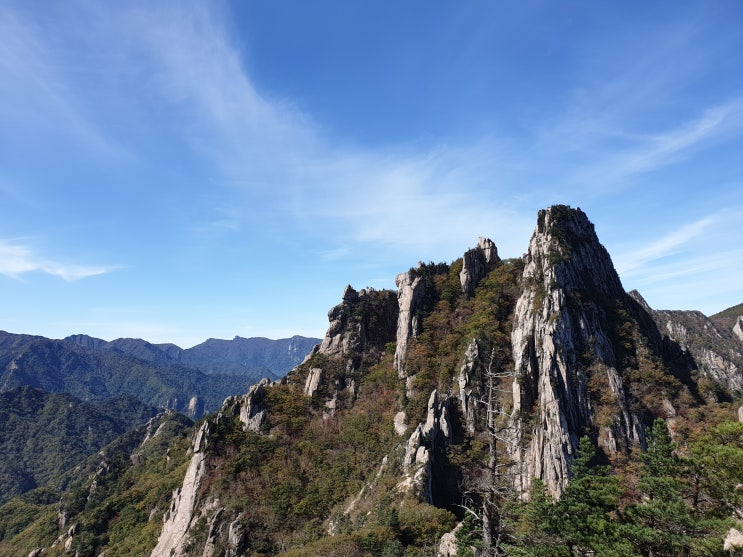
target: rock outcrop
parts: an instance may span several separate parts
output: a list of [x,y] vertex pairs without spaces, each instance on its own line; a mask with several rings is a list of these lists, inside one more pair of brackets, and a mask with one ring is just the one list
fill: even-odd
[[265,418],[267,411],[265,397],[265,390],[269,383],[269,379],[265,379],[250,388],[247,394],[242,396],[238,401],[240,406],[239,419],[245,430],[258,432]]
[[435,389],[430,395],[428,403],[426,422],[418,425],[408,439],[402,464],[404,473],[402,481],[398,485],[398,489],[405,493],[412,493],[429,503],[434,503],[435,494],[433,481],[434,477],[433,470],[439,453],[452,438],[452,425],[450,421],[450,409],[451,399],[445,396],[440,398],[438,393]]
[[247,393],[243,395],[229,397],[225,400],[218,416],[223,414],[227,411],[234,415],[237,415],[242,425],[244,431],[250,431],[258,433],[266,417],[267,410],[266,401],[266,391],[271,384],[268,378],[264,378],[258,383],[250,387]]
[[199,517],[197,510],[197,498],[201,484],[205,474],[206,450],[209,433],[209,422],[205,421],[196,433],[192,446],[193,455],[186,472],[181,488],[174,490],[171,506],[163,517],[164,524],[156,545],[151,553],[151,557],[176,557],[184,555],[184,548],[187,542],[188,533],[195,519]]
[[417,336],[420,332],[421,323],[419,315],[421,308],[426,286],[420,275],[413,270],[397,275],[395,282],[398,289],[397,295],[398,307],[398,317],[396,335],[396,348],[394,364],[400,378],[406,377],[405,364],[405,359],[407,351],[408,340]]
[[468,297],[472,296],[477,285],[500,260],[495,244],[489,239],[481,237],[478,240],[478,246],[465,252],[463,259],[463,265],[460,274],[460,280],[463,294]]
[[[706,316],[698,311],[656,310],[651,312],[659,328],[669,339],[677,344],[694,362],[697,369],[710,378],[732,392],[743,392],[743,351],[734,330],[720,329]],[[736,325],[741,321],[739,317]]]
[[359,370],[362,355],[368,352],[383,353],[386,343],[394,341],[398,314],[394,293],[386,290],[378,291],[371,288],[363,289],[357,292],[349,284],[345,289],[341,303],[330,310],[328,314],[330,324],[318,352],[329,357],[343,358],[346,363],[345,368],[348,373],[353,373]]
[[312,397],[315,392],[318,388],[322,379],[323,372],[322,368],[310,368],[307,378],[305,382],[304,393],[307,396]]
[[483,395],[482,380],[482,363],[480,359],[480,349],[476,339],[472,339],[465,353],[464,360],[461,366],[458,379],[459,393],[459,400],[465,427],[468,433],[474,434],[476,426],[476,415],[478,411],[478,402]]
[[[365,362],[373,363],[384,353],[387,343],[394,342],[398,317],[398,310],[395,294],[388,290],[363,289],[358,292],[349,285],[344,290],[342,302],[328,312],[329,326],[323,341],[305,360],[312,365],[305,379],[305,394],[312,397],[324,383],[331,382],[327,408],[332,413],[336,407],[333,400],[339,392],[347,390],[355,397],[358,375]],[[319,355],[321,364],[311,364]],[[325,369],[324,366],[330,365],[331,369]]]
[[739,340],[743,342],[743,316],[738,316],[735,324],[733,327],[733,333]]
[[618,304],[622,304],[626,296],[608,254],[597,238],[593,226],[581,210],[557,206],[539,212],[537,226],[524,259],[523,292],[516,305],[512,335],[512,345],[515,375],[513,383],[512,439],[508,449],[517,468],[516,487],[522,494],[527,492],[533,478],[540,478],[552,493],[559,495],[569,480],[569,465],[577,449],[579,436],[596,429],[595,417],[596,401],[591,400],[588,389],[589,376],[595,373],[611,392],[613,407],[610,422],[600,427],[597,439],[606,451],[613,451],[641,445],[644,439],[643,426],[627,402],[623,382],[617,370],[617,358],[609,331],[609,315]]

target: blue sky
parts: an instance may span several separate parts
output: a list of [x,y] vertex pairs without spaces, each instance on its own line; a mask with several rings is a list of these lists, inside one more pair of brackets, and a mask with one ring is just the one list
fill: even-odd
[[710,314],[742,302],[743,146],[743,5],[738,0],[692,2],[452,2],[208,1],[122,2],[5,0],[0,7],[0,329],[59,338],[79,332],[103,338],[136,337],[188,347],[210,337],[324,335],[328,309],[340,301],[344,286],[394,288],[394,276],[423,261],[453,261],[482,236],[493,238],[503,258],[524,254],[539,210],[557,202],[581,207],[593,222],[627,289],[636,288],[657,309],[697,309]]

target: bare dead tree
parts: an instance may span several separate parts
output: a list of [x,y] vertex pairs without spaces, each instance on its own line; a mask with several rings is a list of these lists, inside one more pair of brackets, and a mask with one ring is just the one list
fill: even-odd
[[503,505],[511,491],[507,476],[511,467],[511,463],[506,455],[505,446],[509,441],[507,434],[509,414],[503,408],[504,402],[511,394],[511,388],[503,388],[503,383],[514,376],[514,372],[505,368],[506,358],[493,348],[491,352],[485,375],[485,388],[477,403],[485,410],[485,432],[487,447],[487,463],[472,477],[468,477],[461,491],[471,498],[470,504],[461,505],[465,511],[480,521],[482,529],[482,556],[497,556],[504,555],[503,544],[505,540],[505,519]]

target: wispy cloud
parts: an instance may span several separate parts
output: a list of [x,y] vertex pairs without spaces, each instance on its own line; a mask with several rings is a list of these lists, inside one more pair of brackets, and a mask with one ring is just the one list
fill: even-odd
[[16,279],[27,273],[34,272],[41,272],[58,277],[68,282],[73,282],[77,280],[110,272],[118,268],[114,266],[102,266],[82,265],[71,263],[64,263],[37,256],[26,246],[6,240],[0,240],[0,274]]
[[682,247],[697,238],[717,220],[715,216],[709,216],[688,224],[668,233],[659,239],[644,247],[635,251],[621,255],[617,259],[617,266],[621,274],[630,275],[636,272],[650,263],[677,253]]
[[698,309],[709,314],[725,309],[725,299],[730,306],[740,302],[739,262],[743,260],[743,250],[735,233],[743,215],[739,209],[725,209],[679,227],[667,233],[648,245],[617,254],[614,261],[626,287],[639,289],[654,308]]
[[[743,96],[690,111],[685,121],[657,119],[649,126],[641,117],[664,100],[663,94],[690,80],[706,58],[698,52],[687,65],[669,64],[692,44],[693,26],[670,29],[652,41],[649,56],[625,56],[610,65],[613,76],[599,70],[596,79],[577,84],[572,103],[559,107],[554,118],[546,118],[518,140],[501,138],[497,134],[456,145],[395,145],[378,150],[355,147],[321,126],[288,99],[273,97],[259,90],[246,67],[242,50],[230,37],[222,13],[212,5],[193,2],[124,7],[103,26],[120,57],[145,67],[137,93],[141,103],[157,97],[157,106],[176,115],[167,125],[180,127],[168,131],[186,140],[197,158],[214,167],[215,181],[207,187],[239,190],[229,211],[203,215],[193,228],[228,234],[248,233],[256,212],[274,211],[303,231],[324,238],[326,256],[334,260],[352,252],[354,243],[380,244],[414,252],[422,257],[447,255],[483,234],[502,234],[493,239],[505,255],[518,255],[524,248],[533,224],[532,198],[542,205],[573,194],[576,189],[598,197],[616,194],[630,179],[670,165],[743,129]],[[64,81],[49,63],[53,51],[32,28],[6,18],[4,28],[15,30],[11,38],[22,52],[27,52],[44,81],[54,84]],[[709,224],[704,218],[626,257],[623,267],[628,273],[678,248]],[[95,131],[68,87],[54,85],[40,103],[81,123],[77,128]],[[63,277],[94,275],[95,268],[66,271],[47,263],[44,271]],[[33,79],[6,51],[0,61],[23,79]],[[624,50],[607,44],[602,55]],[[595,68],[607,66],[606,60],[595,60]],[[546,109],[541,107],[534,112],[543,117]]]
[[[570,173],[570,180],[574,183],[598,189],[615,191],[618,185],[628,186],[634,177],[670,166],[694,155],[697,151],[712,147],[719,141],[743,131],[743,98],[738,98],[724,104],[708,107],[686,121],[668,128],[654,131],[638,131],[624,128],[621,124],[603,127],[604,141],[596,138],[596,143],[585,149],[583,155],[591,159]],[[622,145],[617,145],[612,141],[607,141],[605,137],[622,138]],[[598,122],[583,125],[599,127]],[[585,130],[584,139],[592,133]]]
[[[538,118],[533,124],[535,143],[530,155],[550,169],[552,181],[600,197],[631,188],[650,173],[671,168],[722,142],[743,135],[743,99],[739,86],[714,85],[715,78],[709,77],[728,56],[727,38],[719,32],[715,13],[681,9],[660,25],[638,26],[633,34],[610,34],[596,40],[577,63],[581,69],[575,73],[571,91],[549,113],[537,112]],[[710,85],[699,88],[704,79],[709,79]]]
[[0,33],[4,37],[0,49],[0,93],[4,100],[0,105],[0,120],[18,127],[25,131],[17,140],[38,142],[49,141],[51,137],[65,138],[56,145],[71,144],[87,157],[102,157],[109,160],[132,160],[132,155],[112,135],[96,122],[96,117],[80,98],[85,96],[88,85],[69,75],[73,66],[63,53],[69,48],[55,46],[50,40],[48,31],[16,12],[0,7]]
[[[511,209],[518,195],[502,177],[510,171],[497,141],[474,142],[466,147],[399,145],[380,150],[356,148],[334,137],[286,99],[271,98],[259,93],[245,67],[239,50],[227,39],[216,15],[201,7],[192,12],[162,13],[162,18],[149,14],[136,24],[158,79],[150,84],[183,113],[182,123],[196,155],[216,163],[223,183],[247,193],[245,220],[250,219],[254,199],[281,212],[295,224],[328,239],[341,234],[344,242],[374,243],[427,252],[450,245],[459,245],[495,230],[510,230],[505,242],[521,231],[524,245],[534,217],[520,218]],[[343,253],[339,246],[333,253]]]

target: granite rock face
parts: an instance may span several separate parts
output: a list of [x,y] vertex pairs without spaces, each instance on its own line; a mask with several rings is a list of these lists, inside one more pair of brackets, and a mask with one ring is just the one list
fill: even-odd
[[733,327],[733,332],[736,337],[743,343],[743,316],[738,316],[735,324]]
[[359,374],[363,365],[376,362],[385,351],[388,343],[394,342],[398,318],[398,304],[393,291],[368,288],[357,291],[349,285],[344,290],[342,301],[328,312],[329,324],[326,334],[322,342],[304,361],[310,365],[304,378],[304,394],[310,397],[325,396],[326,417],[333,415],[338,405],[338,396],[344,392],[349,393],[351,399],[355,398]]
[[460,370],[458,379],[459,393],[459,400],[461,407],[461,413],[466,431],[471,434],[475,433],[476,423],[476,418],[478,410],[478,402],[484,396],[483,373],[483,364],[480,357],[480,348],[476,339],[473,339],[468,346]]
[[419,315],[424,297],[426,285],[421,276],[411,270],[396,276],[395,283],[398,289],[397,295],[398,307],[398,317],[396,335],[396,348],[394,364],[400,378],[406,377],[405,360],[409,339],[417,337],[420,332],[421,324]]
[[743,349],[734,329],[742,322],[740,316],[736,321],[736,325],[730,330],[720,328],[709,318],[698,311],[660,310],[650,310],[659,328],[668,339],[676,343],[694,362],[697,369],[706,376],[733,392],[743,392]]
[[185,547],[189,530],[200,515],[197,498],[201,484],[206,472],[206,449],[209,433],[209,422],[204,422],[195,435],[192,445],[193,454],[185,475],[181,488],[174,490],[171,506],[163,518],[164,524],[156,545],[151,553],[151,557],[177,557],[185,554]]
[[259,432],[261,425],[265,419],[267,411],[265,396],[266,396],[266,389],[270,384],[268,379],[264,378],[262,381],[250,387],[248,393],[235,399],[236,403],[239,407],[239,419],[243,426],[244,430],[248,431]]
[[516,488],[522,493],[527,493],[533,477],[540,478],[554,495],[560,495],[569,480],[569,465],[575,454],[580,436],[594,428],[595,405],[589,396],[588,385],[589,374],[598,374],[611,391],[615,409],[610,423],[600,429],[598,443],[609,453],[644,443],[643,426],[628,404],[621,377],[617,370],[617,356],[608,332],[608,314],[615,305],[624,301],[626,296],[608,253],[599,242],[592,225],[582,211],[561,206],[539,211],[537,226],[524,259],[523,292],[516,305],[512,335],[512,346],[515,375],[513,383],[512,438],[508,448],[517,467]]
[[460,274],[460,280],[463,294],[468,297],[472,296],[477,285],[500,260],[496,246],[491,239],[480,237],[478,240],[478,246],[465,252],[463,259],[463,265]]
[[435,389],[430,394],[427,407],[426,423],[419,423],[408,439],[402,464],[403,468],[403,477],[397,488],[403,492],[411,492],[428,503],[433,503],[434,499],[433,486],[434,475],[433,470],[440,449],[450,442],[452,437],[451,410],[451,399],[446,396],[441,397]]
[[344,290],[342,302],[329,311],[329,326],[324,339],[318,348],[319,353],[331,358],[344,359],[346,371],[350,374],[357,372],[360,366],[362,353],[374,351],[383,352],[386,343],[394,341],[398,315],[394,294],[389,291],[378,291],[370,288],[357,291],[349,285]]

